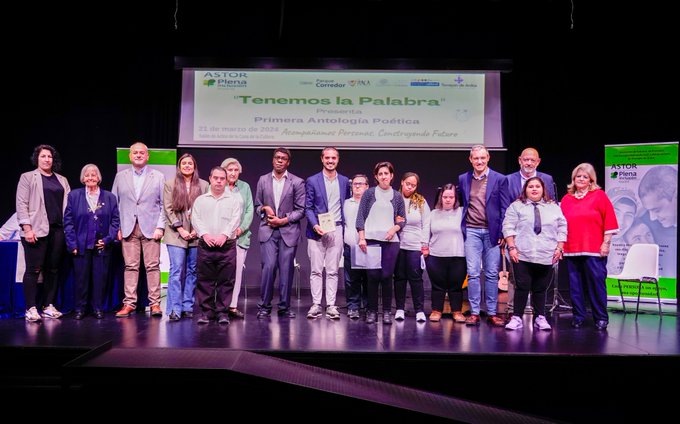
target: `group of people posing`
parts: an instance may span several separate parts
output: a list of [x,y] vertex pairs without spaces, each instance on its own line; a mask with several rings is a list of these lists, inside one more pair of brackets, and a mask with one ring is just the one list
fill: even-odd
[[[322,171],[304,180],[288,172],[292,152],[282,147],[274,150],[271,172],[260,177],[253,197],[249,184],[239,179],[243,167],[233,157],[212,168],[207,182],[199,177],[196,161],[189,153],[180,157],[175,178],[166,182],[161,173],[148,167],[149,151],[142,142],[130,146],[131,167],[116,174],[111,193],[101,189],[101,173],[95,164],[84,165],[80,180],[86,187],[71,191],[67,180],[59,174],[59,154],[49,145],[37,146],[32,157],[36,170],[22,174],[17,191],[17,214],[26,260],[24,287],[27,321],[61,317],[54,305],[57,273],[64,249],[73,256],[76,287],[76,319],[82,319],[90,310],[100,320],[104,314],[102,303],[113,243],[120,240],[125,264],[123,306],[115,315],[124,318],[136,312],[139,265],[144,260],[151,316],[160,317],[160,239],[168,244],[170,271],[166,312],[170,321],[193,317],[195,300],[199,325],[215,320],[222,325],[245,315],[237,308],[243,269],[250,242],[250,227],[255,214],[260,218],[258,233],[262,267],[258,319],[270,316],[277,273],[279,282],[278,316],[295,318],[290,302],[297,246],[301,237],[301,221],[306,217],[312,303],[306,317],[340,319],[337,300],[340,262],[343,258],[347,317],[358,320],[364,308],[366,324],[375,324],[382,309],[382,324],[391,324],[393,297],[396,304],[395,320],[405,320],[406,287],[410,285],[416,321],[425,322],[423,273],[426,269],[432,286],[429,321],[440,321],[447,294],[455,322],[479,326],[483,294],[488,324],[515,330],[523,327],[522,315],[530,292],[536,329],[551,329],[545,313],[545,295],[556,263],[564,257],[568,266],[573,310],[572,327],[581,327],[586,319],[586,298],[590,304],[596,329],[606,329],[608,322],[606,306],[606,265],[612,236],[619,230],[613,206],[598,184],[593,166],[584,162],[573,170],[567,193],[558,206],[552,176],[536,171],[541,159],[536,149],[526,148],[519,157],[520,171],[505,176],[489,168],[490,154],[483,145],[472,146],[469,158],[472,169],[439,189],[433,210],[418,190],[419,176],[411,171],[403,174],[398,191],[392,187],[395,171],[390,161],[379,162],[373,167],[374,187],[365,173],[347,177],[337,171],[341,153],[331,146],[321,150]],[[502,260],[510,262],[509,315],[497,314],[498,281]],[[470,315],[462,314],[464,283],[467,279]],[[37,279],[42,272],[45,283],[38,300]],[[379,261],[366,267],[362,254]]]

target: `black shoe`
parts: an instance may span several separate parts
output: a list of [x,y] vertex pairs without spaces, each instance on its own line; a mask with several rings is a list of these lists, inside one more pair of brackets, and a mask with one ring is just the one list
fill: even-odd
[[181,319],[179,315],[176,312],[172,311],[168,318],[169,318],[169,321],[179,321]]
[[187,318],[192,319],[193,317],[193,312],[189,311],[185,311],[181,313],[181,317],[183,318]]
[[218,318],[218,323],[221,324],[229,324],[230,322],[230,320],[228,314],[221,314]]
[[579,328],[583,326],[584,322],[583,320],[573,319],[571,323],[571,326],[574,328]]
[[390,325],[392,324],[392,320],[391,315],[389,312],[384,312],[383,315],[383,324],[386,325]]
[[603,320],[599,320],[595,322],[595,326],[597,330],[606,330],[606,329],[608,325],[608,321]]
[[245,314],[236,308],[230,308],[228,312],[229,316],[236,318],[243,319]]
[[201,314],[197,320],[197,324],[207,324],[209,323],[209,319],[208,318],[205,314]]
[[374,312],[370,311],[366,313],[366,323],[369,324],[373,324],[376,322],[377,316],[376,312]]
[[86,312],[78,310],[80,311],[76,311],[74,317],[75,320],[81,320],[85,317],[85,313]]
[[257,318],[266,318],[270,316],[270,311],[269,311],[265,309],[259,309],[257,313]]
[[95,318],[99,320],[104,318],[104,314],[103,311],[99,310],[98,310],[94,312],[94,314]]
[[297,316],[296,315],[293,311],[288,308],[286,309],[279,309],[277,312],[278,316],[283,317],[294,318]]

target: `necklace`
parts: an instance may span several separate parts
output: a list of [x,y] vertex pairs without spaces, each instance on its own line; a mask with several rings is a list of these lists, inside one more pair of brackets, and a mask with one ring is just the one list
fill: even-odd
[[577,199],[581,199],[585,197],[588,193],[588,190],[584,191],[578,191],[578,190],[574,193],[574,197]]

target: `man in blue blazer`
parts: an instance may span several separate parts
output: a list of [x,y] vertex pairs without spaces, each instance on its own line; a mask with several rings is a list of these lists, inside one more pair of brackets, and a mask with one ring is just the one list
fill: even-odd
[[537,168],[541,161],[538,151],[533,148],[525,148],[522,152],[518,159],[520,170],[507,176],[509,193],[511,202],[519,198],[522,189],[525,183],[528,179],[536,176],[542,179],[544,183],[546,191],[552,200],[559,201],[556,196],[554,180],[551,175],[537,171]]
[[[525,148],[518,159],[520,170],[507,176],[509,194],[511,203],[518,199],[526,181],[530,178],[537,176],[543,180],[546,191],[551,198],[557,202],[559,200],[556,196],[556,187],[552,176],[538,171],[537,168],[541,161],[538,151],[533,148]],[[506,313],[508,318],[514,313],[514,291],[515,285],[513,267],[512,261],[508,260],[510,265],[508,268],[509,272],[508,277],[508,289],[507,296],[508,296]]]
[[490,154],[483,145],[476,145],[471,148],[469,157],[473,170],[459,176],[459,198],[463,206],[463,215],[462,228],[465,239],[465,251],[468,279],[468,296],[471,307],[471,314],[466,321],[466,325],[480,325],[481,285],[480,278],[482,262],[485,276],[485,298],[489,324],[496,326],[505,326],[505,320],[497,316],[498,276],[501,257],[499,247],[502,237],[502,223],[505,212],[510,203],[506,176],[488,168]]
[[[119,212],[116,197],[110,192],[100,188],[101,180],[101,174],[97,166],[93,164],[88,164],[83,167],[80,180],[87,187],[73,190],[69,193],[66,208],[64,214],[64,231],[68,250],[73,256],[74,272],[76,292],[75,311],[75,319],[82,319],[86,312],[88,293],[91,293],[91,303],[94,315],[99,319],[103,319],[103,311],[104,293],[108,279],[113,244],[116,240],[119,229]],[[92,284],[92,292],[89,291],[90,280]]]
[[291,158],[290,150],[280,147],[273,152],[273,171],[260,177],[256,189],[255,202],[256,214],[261,218],[258,237],[260,242],[262,262],[261,289],[261,300],[258,306],[257,318],[269,317],[272,307],[273,289],[277,271],[279,272],[279,294],[278,315],[294,318],[295,314],[290,308],[290,300],[294,269],[294,260],[301,232],[300,221],[304,216],[305,194],[304,180],[287,171]]
[[[339,151],[333,147],[327,147],[322,150],[321,160],[323,167],[322,171],[308,178],[305,187],[306,194],[305,213],[307,220],[306,235],[308,239],[308,251],[310,258],[311,269],[310,276],[310,285],[313,303],[308,312],[307,318],[315,318],[322,315],[321,301],[323,292],[323,270],[326,269],[326,316],[330,319],[340,319],[340,314],[335,304],[337,291],[339,263],[343,253],[343,235],[344,215],[343,206],[344,202],[350,195],[348,178],[338,173],[336,168],[339,162]],[[326,221],[332,220],[333,230],[325,229],[319,223],[319,214],[325,214]]]

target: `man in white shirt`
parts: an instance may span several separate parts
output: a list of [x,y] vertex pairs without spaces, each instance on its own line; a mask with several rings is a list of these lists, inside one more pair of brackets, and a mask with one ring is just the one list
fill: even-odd
[[218,324],[229,324],[228,308],[234,284],[236,268],[236,230],[240,224],[242,209],[240,194],[225,190],[227,182],[227,172],[217,165],[210,170],[210,190],[196,199],[192,208],[191,222],[199,238],[197,257],[197,273],[196,300],[201,312],[197,320],[197,324],[207,324],[210,319],[217,319]]

